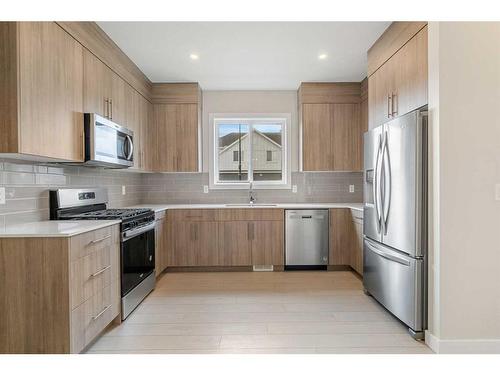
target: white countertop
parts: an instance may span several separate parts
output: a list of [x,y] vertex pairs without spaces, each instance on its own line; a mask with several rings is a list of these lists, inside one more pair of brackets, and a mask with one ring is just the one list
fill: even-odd
[[0,231],[0,238],[15,237],[69,237],[91,231],[103,228],[120,223],[120,220],[88,220],[72,221],[66,220],[64,221],[42,221],[10,226]]
[[293,209],[317,209],[340,208],[349,208],[363,212],[363,203],[287,203],[265,206],[265,202],[260,205],[258,203],[253,207],[242,204],[243,205],[232,204],[228,205],[224,204],[146,204],[148,203],[131,206],[127,208],[149,208],[157,212],[164,211],[170,209],[212,209],[235,208],[270,208]]

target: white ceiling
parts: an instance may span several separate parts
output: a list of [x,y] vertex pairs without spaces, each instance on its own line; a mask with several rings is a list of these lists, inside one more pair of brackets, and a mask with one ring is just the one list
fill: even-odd
[[[390,22],[97,22],[100,26],[146,75],[152,82],[199,82],[203,90],[296,90],[302,81],[361,81],[366,75],[366,51],[388,26]],[[190,58],[192,53],[199,55],[198,61]],[[328,54],[325,60],[318,59],[319,54]]]

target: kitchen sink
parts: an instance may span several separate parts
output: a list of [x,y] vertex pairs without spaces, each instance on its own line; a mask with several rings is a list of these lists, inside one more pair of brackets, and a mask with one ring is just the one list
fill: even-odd
[[277,204],[259,204],[253,203],[255,204],[225,204],[226,207],[277,207]]

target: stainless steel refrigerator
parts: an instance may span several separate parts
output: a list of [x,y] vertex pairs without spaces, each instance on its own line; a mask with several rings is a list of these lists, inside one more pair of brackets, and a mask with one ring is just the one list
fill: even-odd
[[364,139],[364,252],[363,281],[365,292],[371,295],[394,315],[409,327],[410,333],[416,338],[422,338],[427,322],[427,274],[426,260],[427,238],[427,110],[420,109],[390,121],[365,133]]

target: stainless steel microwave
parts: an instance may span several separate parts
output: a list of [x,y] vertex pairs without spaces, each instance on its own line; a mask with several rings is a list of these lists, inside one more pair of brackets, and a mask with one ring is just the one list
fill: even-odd
[[84,113],[84,120],[85,142],[85,164],[95,166],[99,166],[111,168],[127,168],[134,165],[133,151],[134,149],[134,142],[133,131],[123,127],[95,113]]

